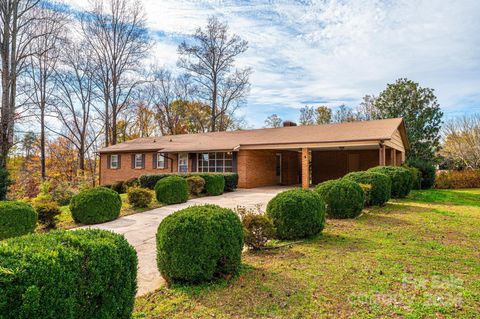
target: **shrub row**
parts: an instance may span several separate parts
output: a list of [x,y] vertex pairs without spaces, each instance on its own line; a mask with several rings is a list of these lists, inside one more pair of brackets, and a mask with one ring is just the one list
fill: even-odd
[[409,193],[412,187],[412,182],[413,178],[411,172],[407,169],[403,167],[391,166],[377,166],[368,170],[369,172],[373,172],[380,173],[386,175],[390,178],[391,182],[391,198],[405,198]]
[[344,178],[363,184],[372,185],[369,193],[369,197],[366,201],[366,206],[381,206],[385,204],[390,198],[391,194],[391,179],[387,175],[379,173],[363,171],[354,172],[347,174]]
[[29,318],[33,319],[58,318],[84,319],[91,318],[131,318],[136,290],[136,281],[137,261],[136,252],[121,235],[99,230],[77,230],[75,231],[53,231],[46,234],[33,234],[0,242],[0,262],[2,270],[0,274],[0,312],[2,318]]
[[451,171],[444,171],[439,173],[436,178],[435,188],[442,189],[448,189],[471,188],[480,188],[480,170],[469,170],[457,171],[453,170]]
[[358,183],[348,179],[339,179],[337,180],[329,180],[318,185],[315,190],[326,203],[326,212],[328,216],[335,218],[353,218],[359,215],[364,207],[365,199],[365,193]]
[[[205,189],[208,193],[209,188],[212,194],[219,194],[225,192],[233,191],[237,188],[238,182],[238,173],[191,173],[189,174],[147,174],[143,175],[138,178],[139,185],[144,188],[154,189],[157,182],[162,179],[169,176],[180,176],[186,178],[194,176],[199,176],[203,178],[206,182]],[[210,176],[220,176],[224,178],[223,188],[220,193],[218,185],[213,186],[209,185],[209,181],[213,181],[215,183],[219,183],[219,178],[210,179]]]

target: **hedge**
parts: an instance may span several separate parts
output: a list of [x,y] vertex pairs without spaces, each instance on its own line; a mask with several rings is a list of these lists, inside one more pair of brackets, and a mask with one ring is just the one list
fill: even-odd
[[233,275],[237,272],[241,263],[241,254],[243,246],[243,232],[241,223],[238,216],[231,210],[214,205],[205,205],[201,206],[193,206],[176,212],[166,217],[159,225],[156,236],[157,244],[157,264],[160,272],[167,282],[183,282],[196,283],[211,280],[216,277]]
[[37,224],[38,216],[32,206],[26,203],[17,201],[0,201],[0,240],[23,235],[33,232]]
[[352,172],[343,177],[359,183],[367,184],[371,185],[370,196],[369,201],[365,202],[367,206],[381,206],[385,204],[390,198],[391,194],[391,179],[387,175],[374,172],[360,171],[358,172]]
[[457,171],[451,170],[453,171],[446,171],[440,172],[436,179],[435,188],[440,189],[449,189],[472,188],[480,188],[480,170],[469,170]]
[[348,179],[339,179],[335,180],[330,180],[317,185],[315,190],[325,202],[327,215],[334,218],[353,218],[359,215],[364,207],[365,199],[365,193],[358,183]]
[[139,185],[143,188],[148,188],[153,190],[157,182],[163,178],[170,176],[178,176],[186,178],[193,176],[199,176],[203,178],[208,175],[209,176],[216,175],[223,176],[224,180],[224,192],[228,192],[233,191],[237,188],[238,184],[238,173],[196,173],[180,174],[170,173],[168,174],[146,174],[139,177],[138,180]]
[[391,198],[405,198],[409,193],[411,189],[412,185],[412,178],[411,174],[409,170],[403,167],[393,166],[379,166],[368,169],[369,172],[375,172],[384,174],[390,177],[391,181]]
[[323,230],[325,222],[325,203],[318,194],[310,190],[296,189],[291,189],[278,194],[268,203],[266,213],[269,218],[271,218],[276,229],[276,236],[280,239],[296,239],[309,237],[318,234]]
[[70,210],[76,223],[91,224],[103,223],[118,218],[122,204],[121,198],[118,193],[110,189],[103,187],[97,187],[83,191],[73,197],[70,202]]
[[182,177],[173,175],[160,179],[155,186],[155,190],[157,201],[168,205],[182,203],[187,201],[189,196],[188,192],[188,188],[187,181]]
[[121,235],[101,230],[78,230],[74,231],[54,231],[44,234],[33,234],[0,242],[0,262],[2,270],[0,274],[0,316],[6,319],[15,318],[44,319],[53,318],[76,319],[103,318],[131,318],[136,292],[137,257],[135,251]]

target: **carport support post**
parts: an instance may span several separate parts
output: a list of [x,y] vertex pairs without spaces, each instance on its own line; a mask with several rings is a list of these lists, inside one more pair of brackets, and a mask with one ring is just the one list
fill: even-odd
[[384,166],[386,165],[385,161],[386,157],[385,146],[382,142],[380,145],[379,152],[379,164],[380,166]]
[[309,168],[310,166],[310,162],[309,149],[307,148],[302,148],[302,159],[301,163],[302,167],[301,176],[302,174],[302,188],[304,189],[308,189],[310,185],[310,172]]
[[397,166],[396,154],[396,150],[392,148],[391,150],[390,148],[391,153],[391,157],[390,155],[391,161],[391,165],[393,166]]

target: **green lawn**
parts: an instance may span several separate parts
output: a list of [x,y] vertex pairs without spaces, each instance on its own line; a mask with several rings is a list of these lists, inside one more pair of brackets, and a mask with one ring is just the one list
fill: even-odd
[[186,286],[164,287],[155,292],[137,299],[134,318],[261,318],[476,318],[480,317],[480,189],[470,190],[434,190],[413,192],[408,199],[390,202],[386,207],[371,209],[355,220],[328,220],[328,224],[322,235],[306,242],[275,250],[243,253],[243,270],[237,278],[200,286]]

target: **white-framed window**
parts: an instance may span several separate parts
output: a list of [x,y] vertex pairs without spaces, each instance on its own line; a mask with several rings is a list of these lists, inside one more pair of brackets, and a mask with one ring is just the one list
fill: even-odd
[[233,172],[233,152],[210,152],[208,153],[199,153],[198,156],[197,168],[198,172]]
[[139,169],[139,168],[143,168],[143,154],[135,154],[134,161],[134,168]]
[[113,154],[111,155],[110,156],[110,168],[113,169],[117,169],[119,166],[118,156],[120,155],[116,154]]
[[188,153],[179,153],[178,156],[178,172],[181,173],[187,173],[188,171]]
[[161,153],[157,153],[157,160],[156,167],[159,169],[164,169],[165,167],[165,160],[166,162],[165,154]]

